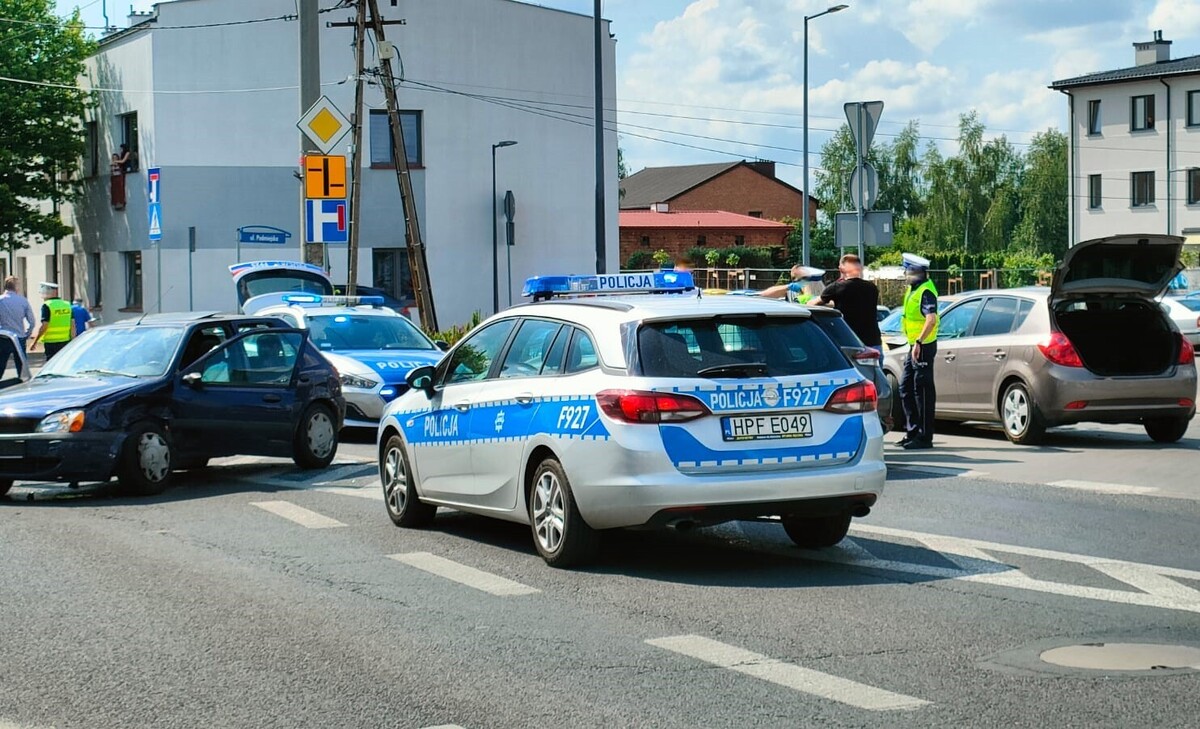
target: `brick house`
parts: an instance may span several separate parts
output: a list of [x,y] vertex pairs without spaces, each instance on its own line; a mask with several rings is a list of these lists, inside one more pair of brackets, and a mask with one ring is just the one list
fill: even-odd
[[[669,167],[646,168],[620,181],[621,196],[619,204],[621,210],[647,210],[657,203],[667,203],[672,212],[684,210],[714,211],[719,210],[756,218],[780,220],[786,217],[799,218],[803,207],[803,192],[775,177],[775,163],[767,161],[744,161]],[[815,198],[809,197],[809,220],[814,222],[819,203]]]
[[623,210],[619,211],[620,231],[620,259],[623,266],[637,250],[651,254],[660,249],[676,256],[698,246],[718,249],[736,247],[783,247],[793,228],[785,223],[723,211],[672,210],[667,204],[658,204],[645,210]]

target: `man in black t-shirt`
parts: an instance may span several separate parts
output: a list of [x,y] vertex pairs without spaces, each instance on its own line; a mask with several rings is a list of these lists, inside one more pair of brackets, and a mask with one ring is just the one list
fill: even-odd
[[878,327],[877,310],[879,295],[877,287],[871,282],[862,278],[863,268],[860,257],[854,254],[846,254],[841,258],[839,269],[843,275],[841,279],[826,287],[814,303],[821,305],[832,305],[841,312],[847,324],[862,341],[866,345],[883,353],[881,334]]

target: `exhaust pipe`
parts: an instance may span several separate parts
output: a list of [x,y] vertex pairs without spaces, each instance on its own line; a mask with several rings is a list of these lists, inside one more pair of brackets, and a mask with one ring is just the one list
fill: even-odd
[[667,527],[680,532],[687,532],[694,528],[696,524],[694,521],[686,519],[680,519],[668,523]]
[[855,504],[851,509],[851,516],[860,518],[868,515],[871,510],[867,505],[859,503],[861,504]]

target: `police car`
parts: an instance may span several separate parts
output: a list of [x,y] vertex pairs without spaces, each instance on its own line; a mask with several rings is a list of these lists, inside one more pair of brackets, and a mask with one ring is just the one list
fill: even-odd
[[626,527],[686,527],[778,515],[789,536],[804,548],[831,546],[845,537],[852,516],[866,516],[882,489],[886,474],[875,389],[803,309],[782,301],[748,297],[698,297],[688,272],[530,278],[524,292],[537,303],[514,307],[486,320],[436,365],[414,369],[407,378],[411,389],[388,406],[379,428],[379,465],[387,513],[401,527],[429,526],[439,505],[530,525],[536,549],[550,566],[581,564],[597,553],[601,530]]
[[261,296],[247,304],[256,316],[275,317],[296,328],[308,330],[311,342],[338,371],[346,404],[345,427],[376,428],[386,405],[408,389],[405,377],[414,368],[438,363],[444,352],[404,316],[385,306],[382,297],[352,297],[286,293],[278,295],[278,304],[272,304],[270,296]]

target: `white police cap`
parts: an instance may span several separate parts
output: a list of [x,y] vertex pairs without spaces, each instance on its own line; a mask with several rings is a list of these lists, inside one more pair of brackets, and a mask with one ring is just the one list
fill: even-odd
[[904,267],[909,268],[913,268],[928,269],[931,263],[928,259],[918,255],[910,253],[902,253],[902,262]]
[[798,266],[798,277],[807,280],[819,280],[824,277],[825,270],[808,266]]
[[41,282],[39,287],[43,289],[58,290],[59,286],[57,283],[51,282]]

